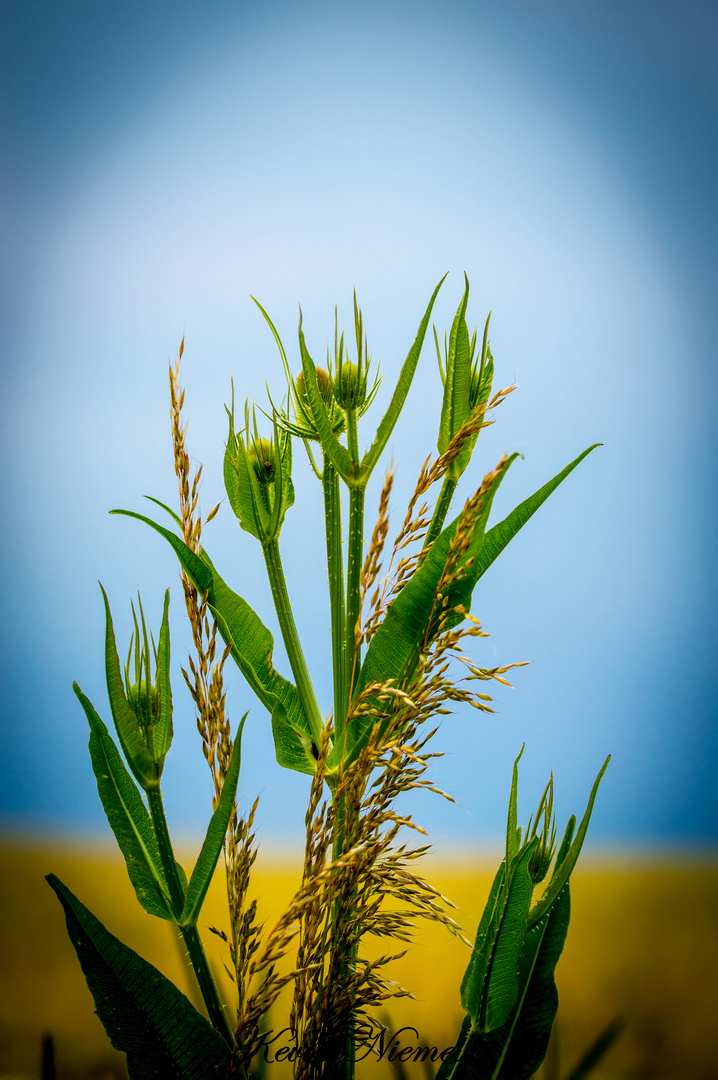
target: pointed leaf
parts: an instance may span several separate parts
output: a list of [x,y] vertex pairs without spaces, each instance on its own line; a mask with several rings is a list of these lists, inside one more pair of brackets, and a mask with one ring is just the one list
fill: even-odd
[[170,653],[169,620],[168,616],[170,596],[169,588],[165,594],[162,622],[159,635],[157,658],[157,689],[159,694],[160,710],[159,718],[152,726],[152,750],[155,761],[161,766],[172,742],[173,730],[172,697],[170,679]]
[[[372,682],[383,683],[392,678],[399,687],[411,669],[412,662],[423,642],[435,609],[437,590],[461,514],[440,534],[420,567],[392,602],[382,623],[370,642],[357,684],[357,694]],[[483,500],[471,542],[465,558],[466,572],[447,592],[447,604],[450,609],[459,604],[468,610],[476,576],[475,569],[484,539],[484,533],[494,496],[509,466],[514,459],[515,455],[499,470]],[[455,625],[463,619],[463,615],[449,616],[447,626]]]
[[230,1051],[222,1038],[172,983],[155,968],[113,936],[58,878],[50,874],[46,879],[55,892],[63,907],[68,931],[95,1002],[97,1012],[114,1047],[126,1054],[129,1080],[223,1080],[229,1066]]
[[418,330],[416,338],[409,351],[402,367],[393,395],[386,412],[379,425],[374,441],[365,454],[362,461],[362,468],[370,474],[380,457],[401,413],[409,391],[419,359],[434,304],[439,291],[447,275],[444,275],[434,291]]
[[[465,290],[453,322],[450,336],[439,435],[437,446],[440,454],[444,454],[452,439],[459,431],[469,416],[469,394],[471,373],[470,362],[470,340],[465,317],[469,295],[469,286],[468,279],[465,274]],[[455,479],[460,475],[462,470],[454,469],[455,464],[449,469],[449,475]]]
[[494,526],[487,532],[484,544],[478,560],[478,577],[482,576],[493,562],[523,526],[550,495],[585,457],[601,444],[597,443],[589,447],[564,469],[531,496],[515,508],[505,519]]
[[507,821],[506,848],[506,861],[509,868],[518,853],[518,815],[517,810],[518,788],[518,766],[525,748],[524,744],[515,761],[513,767]]
[[208,603],[223,639],[230,647],[233,658],[259,699],[272,715],[279,702],[286,715],[292,735],[285,733],[288,739],[293,739],[304,760],[299,731],[311,746],[311,730],[305,715],[298,691],[292,683],[277,672],[272,663],[274,641],[273,636],[247,602],[229,588],[212,564],[206,553],[196,554],[176,535],[145,516],[129,511],[115,510],[111,512],[141,520],[164,537],[176,553],[181,565],[199,592],[208,596]]
[[531,911],[528,923],[529,929],[537,923],[549,910],[568,881],[578,859],[588,828],[596,796],[601,781],[610,761],[610,754],[600,770],[592,788],[586,810],[577,831],[576,836],[560,866],[556,870],[544,895]]
[[331,422],[317,384],[315,364],[308,353],[300,321],[298,334],[305,388],[314,420],[323,450],[345,482],[351,486],[355,486],[361,482],[361,475],[357,473],[350,453],[339,441],[334,433]]
[[119,741],[126,759],[135,777],[143,788],[158,786],[159,778],[159,771],[153,758],[145,743],[139,724],[138,719],[127,700],[119,660],[108,598],[102,585],[100,584],[106,611],[105,659],[106,680],[110,707]]
[[239,725],[228,770],[222,788],[219,801],[210,821],[205,838],[187,888],[183,910],[179,922],[182,927],[195,926],[222,850],[225,836],[234,805],[241,762],[241,740],[244,724],[248,713],[245,713]]
[[148,913],[170,921],[174,918],[152,823],[138,790],[123,763],[116,747],[103,722],[75,682],[73,688],[83,708],[90,726],[90,755],[101,801],[111,828],[126,862],[127,870],[139,902]]

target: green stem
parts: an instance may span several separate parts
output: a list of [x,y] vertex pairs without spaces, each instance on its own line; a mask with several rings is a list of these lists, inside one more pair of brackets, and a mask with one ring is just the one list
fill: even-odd
[[341,507],[338,475],[329,458],[325,455],[322,479],[323,484],[328,572],[331,615],[331,631],[334,695],[335,744],[343,745],[346,714],[344,686],[344,637],[345,633],[344,586],[341,526]]
[[309,673],[299,638],[288,594],[280,556],[277,538],[264,542],[263,550],[274,603],[284,644],[306,716],[310,726],[311,735],[317,749],[320,742],[323,719],[314,688]]
[[[360,581],[363,557],[363,528],[365,487],[350,488],[346,599],[345,648],[345,700],[343,711],[346,716],[360,665],[360,654],[355,642],[355,631],[360,612]],[[359,466],[359,458],[356,415],[355,411],[347,411],[347,437],[349,449],[356,468]]]
[[344,715],[347,714],[361,659],[360,651],[356,644],[355,637],[356,626],[360,615],[360,581],[363,557],[363,525],[365,492],[363,488],[350,489],[347,576],[346,621],[345,630],[345,691]]
[[[213,1025],[231,1047],[234,1040],[212,977],[202,943],[196,925],[179,928],[185,943],[209,1017]],[[179,876],[170,838],[160,788],[147,790],[148,802],[161,862],[170,893],[170,898],[175,916],[179,920],[184,904],[184,889]]]
[[441,533],[458,481],[445,474],[441,490],[435,507],[429,529],[425,537],[423,548],[424,551]]

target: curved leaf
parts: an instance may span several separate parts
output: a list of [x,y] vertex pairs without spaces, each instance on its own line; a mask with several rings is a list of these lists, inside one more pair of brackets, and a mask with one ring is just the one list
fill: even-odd
[[370,474],[382,453],[404,406],[418,362],[434,304],[439,291],[447,275],[444,275],[434,291],[418,330],[417,335],[404,362],[399,378],[387,410],[378,427],[375,439],[364,455],[361,467]]
[[89,700],[82,692],[77,683],[73,683],[73,688],[83,708],[90,726],[89,746],[92,764],[103,808],[126,863],[127,870],[139,902],[148,913],[170,921],[174,918],[151,819],[137,788],[122,761],[118,751],[106,727]]
[[[140,520],[164,537],[176,553],[181,565],[199,592],[207,594],[209,607],[216,619],[221,636],[230,647],[233,658],[259,699],[271,714],[280,702],[293,732],[304,732],[311,743],[311,731],[296,687],[273,668],[272,657],[274,642],[273,636],[247,602],[227,586],[204,552],[200,556],[194,552],[176,535],[145,516],[131,511],[115,510],[111,512]],[[295,742],[300,746],[299,736],[295,735]]]
[[230,1053],[223,1039],[168,979],[131,949],[116,939],[56,876],[48,875],[46,879],[57,895],[64,910],[68,932],[95,1002],[97,1012],[114,1047],[126,1054],[129,1080],[220,1080],[226,1076]]

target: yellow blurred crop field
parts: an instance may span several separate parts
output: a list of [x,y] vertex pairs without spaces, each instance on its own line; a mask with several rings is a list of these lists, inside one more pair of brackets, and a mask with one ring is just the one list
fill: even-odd
[[[627,1027],[592,1076],[599,1080],[711,1080],[718,1077],[718,863],[709,860],[675,861],[621,858],[581,864],[572,879],[572,918],[567,945],[557,970],[560,1005],[551,1066],[538,1075],[561,1080],[603,1027],[619,1014]],[[172,927],[141,912],[120,860],[104,849],[5,842],[0,849],[0,1078],[33,1079],[40,1076],[40,1045],[44,1032],[54,1035],[59,1080],[100,1080],[125,1076],[123,1056],[113,1051],[93,1010],[93,1004],[66,933],[61,908],[43,878],[49,871],[57,874],[104,923],[110,931],[160,969],[196,1002],[191,979]],[[454,1042],[461,1014],[458,988],[470,951],[436,927],[420,927],[410,953],[391,967],[392,976],[415,996],[394,1001],[385,1018],[394,1030],[409,1027],[401,1042],[446,1047]],[[470,938],[474,934],[496,860],[476,862],[426,862],[426,874],[458,907],[458,920]],[[299,860],[266,858],[258,864],[255,883],[263,917],[271,924],[296,886]],[[217,873],[203,913],[203,936],[216,971],[223,973],[223,944],[206,925],[224,926],[224,875]],[[358,1068],[358,1078],[395,1076],[387,1062],[364,1061]],[[270,1021],[277,1034],[287,1023],[288,1003],[281,1001]],[[291,1075],[288,1065],[267,1065],[266,1080],[280,1080]],[[405,1075],[424,1079],[427,1074],[418,1064]],[[223,988],[230,1000],[230,982],[224,977]]]

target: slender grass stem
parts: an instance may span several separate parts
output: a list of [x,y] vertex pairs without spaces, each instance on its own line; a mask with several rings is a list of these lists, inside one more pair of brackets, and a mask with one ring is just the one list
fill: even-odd
[[320,741],[323,719],[314,688],[309,673],[295,623],[287,589],[277,540],[273,539],[263,543],[263,550],[274,603],[285,647],[310,728],[312,739],[318,749]]
[[[180,927],[180,931],[184,940],[195,975],[212,1024],[231,1048],[234,1040],[210,970],[204,949],[196,926]],[[170,898],[175,915],[179,919],[184,903],[184,891],[179,875],[169,834],[161,793],[158,787],[147,792],[150,811],[158,846],[161,861],[170,893]]]
[[[365,492],[365,487],[350,488],[347,570],[346,596],[345,655],[345,687],[346,701],[345,716],[348,709],[360,662],[360,656],[355,644],[355,631],[360,612],[360,581],[363,557],[363,527]],[[359,460],[356,417],[355,410],[346,412],[348,446],[354,462],[358,468]]]
[[325,456],[322,476],[324,500],[327,556],[331,617],[331,631],[334,695],[335,744],[343,746],[346,709],[344,650],[345,646],[345,614],[344,579],[341,530],[341,507],[338,475],[329,458]]
[[444,476],[441,490],[434,511],[430,525],[425,537],[423,548],[426,549],[441,533],[458,481],[451,478],[448,474]]

